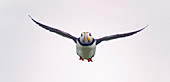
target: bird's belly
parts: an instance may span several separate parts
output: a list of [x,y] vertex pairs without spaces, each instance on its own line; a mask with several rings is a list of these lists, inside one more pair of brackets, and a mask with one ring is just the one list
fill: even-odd
[[83,59],[87,59],[93,57],[95,54],[96,46],[95,45],[87,46],[83,46],[77,45],[76,49],[77,47],[77,54],[83,58]]

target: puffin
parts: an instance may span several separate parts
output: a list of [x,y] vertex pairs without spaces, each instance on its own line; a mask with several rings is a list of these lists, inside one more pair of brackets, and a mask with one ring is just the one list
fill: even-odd
[[71,39],[75,42],[76,46],[76,50],[78,57],[79,55],[79,60],[80,60],[84,61],[85,59],[89,62],[93,62],[92,57],[94,57],[96,50],[96,46],[103,41],[107,41],[111,40],[125,37],[130,36],[139,32],[146,28],[148,25],[144,27],[141,29],[131,32],[119,34],[116,34],[102,37],[97,39],[93,38],[91,33],[89,32],[84,32],[80,34],[82,35],[78,38],[68,33],[63,31],[56,28],[51,27],[43,24],[39,22],[34,19],[29,15],[29,16],[33,22],[34,22],[40,26],[41,27],[45,29],[58,34],[64,37]]

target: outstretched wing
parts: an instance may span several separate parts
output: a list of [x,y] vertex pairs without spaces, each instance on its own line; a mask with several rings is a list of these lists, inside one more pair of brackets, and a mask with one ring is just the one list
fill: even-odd
[[146,28],[148,25],[143,28],[139,30],[132,32],[121,34],[112,35],[103,37],[98,39],[96,39],[96,45],[103,41],[106,41],[119,38],[126,37],[137,33],[138,32],[139,32]]
[[76,40],[77,38],[68,33],[65,32],[55,28],[50,27],[46,25],[40,23],[35,20],[29,15],[30,18],[37,24],[43,28],[52,32],[54,32],[60,35],[71,39],[74,40],[75,44],[76,42]]

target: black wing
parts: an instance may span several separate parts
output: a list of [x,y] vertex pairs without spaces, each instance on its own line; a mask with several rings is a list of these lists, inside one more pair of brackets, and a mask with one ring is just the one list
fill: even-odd
[[96,45],[103,41],[107,41],[110,40],[124,37],[132,35],[137,33],[138,32],[139,32],[146,28],[148,25],[143,28],[139,30],[132,32],[121,34],[112,35],[103,37],[98,39],[96,39]]
[[29,15],[30,18],[37,24],[43,28],[52,32],[54,32],[58,34],[71,39],[74,40],[75,44],[76,42],[76,40],[77,38],[71,35],[70,34],[55,28],[50,27],[40,23],[35,20]]

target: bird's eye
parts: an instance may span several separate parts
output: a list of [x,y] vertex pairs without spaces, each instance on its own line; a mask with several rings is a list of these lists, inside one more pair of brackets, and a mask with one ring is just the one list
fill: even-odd
[[91,33],[89,33],[89,36],[91,36]]
[[83,36],[83,34],[80,35]]

